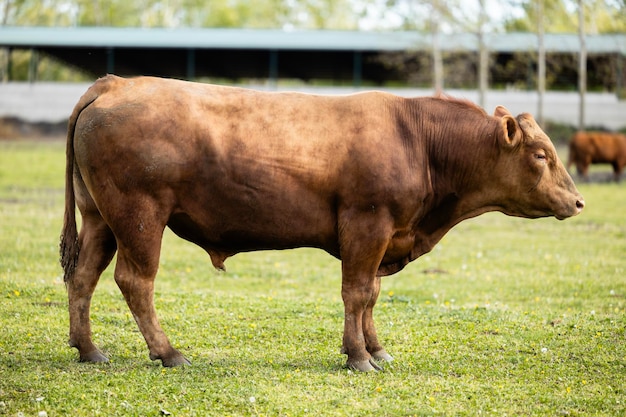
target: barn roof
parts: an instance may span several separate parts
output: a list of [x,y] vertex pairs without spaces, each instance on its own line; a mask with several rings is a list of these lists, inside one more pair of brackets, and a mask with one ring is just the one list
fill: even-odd
[[[153,28],[80,27],[64,28],[39,27],[0,27],[0,46],[21,48],[56,47],[163,48],[274,50],[384,51],[399,51],[430,48],[432,36],[423,33],[403,31],[387,32],[365,31],[237,29],[213,28],[181,28],[175,29]],[[491,33],[486,36],[486,43],[491,51],[506,53],[536,49],[537,37],[534,33]],[[626,55],[626,34],[586,35],[588,53],[614,53]],[[545,34],[545,45],[548,52],[578,52],[580,45],[577,34]],[[443,51],[465,50],[472,51],[478,48],[477,37],[473,34],[442,34],[440,41]]]

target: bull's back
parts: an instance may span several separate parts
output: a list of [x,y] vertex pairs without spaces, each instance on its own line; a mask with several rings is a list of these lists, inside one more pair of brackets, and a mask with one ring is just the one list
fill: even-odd
[[153,146],[162,143],[164,152],[172,159],[184,151],[189,151],[185,158],[204,153],[223,159],[224,163],[241,160],[255,161],[257,165],[268,164],[284,170],[306,168],[310,172],[329,173],[328,165],[339,166],[351,151],[367,152],[371,148],[373,156],[381,151],[373,148],[389,135],[388,120],[381,113],[381,98],[374,94],[364,94],[360,97],[329,97],[292,93],[268,93],[236,88],[145,77],[130,79],[109,76],[96,83],[92,89],[99,91],[97,99],[81,114],[76,135],[81,140],[89,140],[97,130],[99,136],[107,136],[106,149],[141,149],[145,142]]

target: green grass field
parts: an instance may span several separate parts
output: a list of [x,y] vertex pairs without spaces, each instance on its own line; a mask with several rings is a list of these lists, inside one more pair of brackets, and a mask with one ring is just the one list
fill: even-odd
[[441,415],[544,416],[626,416],[626,184],[586,184],[579,186],[588,206],[581,216],[562,222],[553,219],[523,220],[492,213],[467,221],[453,229],[434,250],[394,276],[385,278],[375,315],[381,340],[396,360],[381,373],[356,374],[342,367],[346,358],[339,353],[343,326],[343,308],[340,295],[340,263],[323,252],[308,249],[240,254],[226,261],[227,273],[215,272],[203,250],[166,233],[157,285],[156,302],[161,321],[171,340],[192,362],[193,366],[168,370],[149,360],[147,348],[108,269],[103,276],[93,299],[92,320],[95,341],[111,360],[109,364],[83,364],[77,362],[77,352],[67,346],[68,320],[66,294],[57,258],[63,206],[64,142],[0,142],[0,415],[49,416],[81,415],[124,416],[411,416]]

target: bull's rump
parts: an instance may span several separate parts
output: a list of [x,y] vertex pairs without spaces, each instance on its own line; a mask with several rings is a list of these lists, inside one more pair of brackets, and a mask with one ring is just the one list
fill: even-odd
[[204,247],[230,253],[245,250],[307,246],[321,247],[337,255],[338,212],[342,207],[360,207],[382,204],[388,188],[381,183],[388,170],[385,157],[397,154],[388,144],[381,149],[380,143],[386,136],[384,96],[373,94],[343,97],[326,97],[297,94],[264,93],[241,89],[150,78],[130,79],[108,78],[93,87],[101,89],[96,100],[80,114],[75,133],[76,161],[89,192],[105,218],[113,222],[122,215],[111,211],[155,210],[177,234]]

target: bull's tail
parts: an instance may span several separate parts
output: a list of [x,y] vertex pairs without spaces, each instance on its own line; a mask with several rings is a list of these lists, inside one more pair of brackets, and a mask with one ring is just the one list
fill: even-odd
[[98,83],[96,83],[82,96],[76,105],[69,119],[68,128],[66,150],[65,193],[65,206],[63,226],[60,238],[60,262],[64,272],[64,282],[68,282],[73,278],[77,264],[80,248],[76,220],[76,210],[74,186],[74,171],[76,168],[74,150],[74,137],[77,121],[80,114],[83,110],[96,100],[100,92],[100,88],[97,87]]

